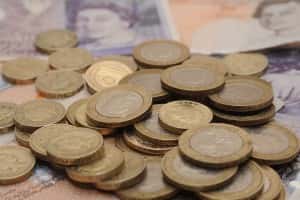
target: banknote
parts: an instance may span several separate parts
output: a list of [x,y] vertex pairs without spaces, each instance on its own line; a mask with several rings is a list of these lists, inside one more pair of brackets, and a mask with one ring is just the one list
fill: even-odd
[[264,49],[288,44],[300,42],[300,0],[285,0],[281,1],[275,0],[188,0],[168,0],[168,9],[171,14],[172,22],[179,33],[180,39],[188,45],[194,53],[212,54],[224,54],[245,51],[250,51]]

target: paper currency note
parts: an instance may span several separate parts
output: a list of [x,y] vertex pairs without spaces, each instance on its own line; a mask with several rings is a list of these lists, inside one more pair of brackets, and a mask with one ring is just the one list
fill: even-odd
[[173,21],[180,35],[182,41],[191,47],[192,51],[196,53],[211,54],[220,54],[255,50],[269,48],[292,43],[300,42],[300,0],[184,0],[168,0],[168,4]]

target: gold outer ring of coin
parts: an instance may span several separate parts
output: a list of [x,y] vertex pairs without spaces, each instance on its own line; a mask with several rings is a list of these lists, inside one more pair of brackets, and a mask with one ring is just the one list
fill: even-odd
[[106,143],[104,147],[103,157],[100,158],[84,165],[69,167],[66,170],[68,177],[73,180],[77,182],[84,183],[96,183],[102,180],[105,180],[114,176],[120,173],[122,170],[124,166],[124,162],[125,162],[123,153],[116,147],[112,145]]
[[29,143],[30,133],[24,132],[15,128],[15,138],[19,145],[20,144],[22,146],[29,148]]
[[[249,167],[249,170],[251,170],[253,175],[252,183],[248,186],[245,190],[237,192],[229,192],[227,193],[221,190],[210,191],[206,192],[199,192],[195,194],[200,197],[202,199],[210,200],[223,199],[234,200],[251,199],[255,199],[255,197],[259,195],[263,188],[263,176],[258,164],[253,161],[249,161],[242,167]],[[234,184],[235,179],[234,181],[230,184]],[[238,176],[239,174],[235,175]]]
[[[91,97],[88,103],[87,110],[87,119],[98,126],[102,127],[113,128],[124,127],[135,123],[141,120],[150,115],[152,104],[152,98],[150,94],[146,92],[143,88],[137,86],[127,85],[120,85],[110,88],[106,89],[96,94]],[[133,92],[137,94],[143,98],[143,104],[140,109],[136,112],[132,113],[125,117],[107,117],[102,115],[97,112],[96,107],[98,99],[100,99],[108,93],[114,91],[118,91],[118,90]]]
[[[208,99],[210,103],[212,106],[221,110],[231,111],[236,112],[242,112],[257,111],[263,109],[272,105],[273,99],[273,94],[272,87],[267,81],[254,77],[249,77],[245,76],[241,77],[235,76],[237,77],[231,77],[226,79],[225,83],[225,88],[219,93],[214,94],[209,96]],[[218,95],[224,93],[229,86],[230,88],[230,85],[243,84],[247,83],[252,86],[255,85],[260,88],[264,91],[264,93],[261,98],[255,101],[244,104],[239,101],[234,103],[223,99]],[[239,96],[238,92],[237,94],[232,94],[232,96]]]
[[[215,189],[223,186],[232,181],[233,177],[238,172],[238,167],[236,166],[229,168],[222,169],[215,172],[221,172],[213,177],[203,179],[195,177],[191,179],[187,176],[179,174],[177,170],[181,169],[180,165],[174,166],[175,160],[181,157],[177,147],[171,150],[165,154],[162,160],[162,165],[161,165],[163,173],[167,181],[171,184],[177,187],[185,190],[194,191],[203,191]],[[187,170],[187,167],[191,166],[189,170],[195,170],[195,167],[188,163],[184,165],[188,166],[183,170]],[[204,168],[199,168],[199,170],[207,170]],[[181,158],[178,159],[182,160]],[[185,161],[182,162],[186,163]]]
[[95,187],[98,189],[108,191],[113,191],[122,189],[127,188],[136,184],[137,184],[142,181],[142,180],[145,176],[146,168],[146,163],[144,157],[140,155],[133,153],[128,152],[124,152],[125,162],[124,167],[121,172],[117,175],[112,177],[112,178],[95,183]]
[[[169,66],[179,64],[181,63],[190,57],[190,51],[188,47],[181,43],[171,40],[153,40],[145,42],[144,42],[140,44],[133,49],[133,56],[137,63],[141,64],[144,67],[161,68],[165,68]],[[164,61],[157,61],[148,59],[143,56],[142,57],[142,53],[141,49],[154,44],[171,44],[181,49],[181,54],[178,58],[170,60]]]
[[[36,162],[35,158],[30,151],[30,150],[24,147],[9,145],[5,146],[0,146],[1,162],[2,168],[0,178],[0,185],[7,185],[16,183],[21,182],[25,180],[30,177],[33,171]],[[3,174],[5,169],[9,171],[15,173],[13,174]],[[23,162],[18,162],[21,157],[22,161]],[[26,166],[23,165],[26,164]]]
[[14,123],[14,117],[17,107],[18,106],[14,103],[6,102],[0,102],[0,133],[4,133],[8,132],[13,129]]
[[112,55],[107,55],[109,56],[105,56],[98,58],[95,59],[95,63],[103,61],[117,61],[123,63],[128,66],[134,71],[137,71],[139,67],[138,66],[137,64],[131,56]]
[[71,125],[77,125],[76,120],[75,114],[79,106],[83,103],[87,101],[87,99],[81,99],[79,100],[74,102],[68,107],[66,115],[66,118]]
[[[250,157],[253,149],[251,140],[247,132],[240,128],[232,125],[219,123],[213,123],[186,131],[179,137],[179,149],[182,156],[187,160],[196,165],[204,167],[215,168],[223,168],[228,167],[235,166],[244,162]],[[240,137],[242,144],[241,148],[236,152],[232,154],[220,157],[216,157],[202,154],[198,151],[194,150],[191,146],[190,142],[192,137],[199,134],[203,134],[199,131],[204,131],[211,128],[220,128],[226,129],[232,133]]]

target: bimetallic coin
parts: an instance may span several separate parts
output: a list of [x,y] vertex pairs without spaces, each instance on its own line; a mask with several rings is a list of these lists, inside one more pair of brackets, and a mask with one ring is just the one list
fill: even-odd
[[60,98],[72,96],[82,89],[84,85],[84,79],[83,79],[81,74],[76,72],[65,70],[60,70],[56,71],[51,71],[44,74],[38,77],[35,83],[36,88],[39,93],[44,96],[50,98]]
[[35,165],[36,161],[34,157],[30,151],[26,148],[18,146],[1,146],[0,149],[0,185],[12,184],[23,181],[29,177],[32,173],[32,171]]
[[102,180],[104,180],[112,177],[120,173],[124,166],[124,156],[122,152],[118,149],[112,145],[106,143],[104,147],[104,153],[103,157],[87,164],[79,166],[70,167],[66,169],[67,174],[72,180],[83,183],[96,183]]
[[87,101],[87,99],[81,99],[79,100],[74,102],[69,106],[67,110],[66,117],[68,121],[71,125],[77,125],[76,118],[76,113],[77,109],[81,106],[80,105]]
[[261,54],[253,53],[240,53],[238,54],[233,54],[229,55],[224,58],[224,62],[226,65],[228,69],[230,74],[234,75],[245,76],[261,76],[266,70],[268,66],[268,61],[267,57]]
[[197,165],[205,167],[218,168],[222,168],[226,167],[235,166],[245,161],[250,157],[252,150],[252,145],[251,140],[247,132],[242,129],[232,125],[224,124],[213,123],[208,125],[204,125],[200,127],[186,131],[179,138],[179,147],[180,151],[185,158]]
[[15,138],[19,145],[20,144],[21,146],[28,147],[29,147],[29,139],[31,134],[17,129],[15,129]]
[[206,106],[200,103],[194,101],[182,100],[170,102],[162,106],[159,112],[159,121],[161,126],[165,129],[173,133],[180,134],[184,131],[190,129],[203,125],[210,123],[213,118],[213,114],[211,110]]
[[15,116],[14,118],[16,127],[22,131],[31,132],[43,126],[60,122],[64,119],[65,115],[65,109],[63,105],[59,103],[53,101],[47,100],[34,100],[27,102],[18,106],[16,110]]
[[55,69],[62,70],[69,70],[81,72],[88,68],[94,61],[93,57],[90,52],[84,49],[78,48],[67,48],[58,51],[50,55],[48,59],[49,61],[50,66]]
[[2,133],[6,132],[10,130],[10,128],[14,126],[14,117],[17,105],[13,103],[5,102],[0,102],[0,133]]
[[196,191],[203,191],[215,189],[225,185],[229,183],[237,172],[238,168],[237,166],[231,167],[233,168],[216,169],[202,168],[185,161],[180,155],[178,148],[177,147],[170,150],[172,151],[167,152],[163,158],[161,167],[164,174],[169,183],[177,187],[185,190]]
[[36,37],[35,43],[34,43],[37,49],[43,52],[47,53],[51,53],[64,48],[69,48],[74,47],[78,44],[78,39],[75,33],[68,30],[62,30],[56,29],[58,30],[50,30],[45,32],[39,33]]
[[292,131],[281,125],[275,122],[270,123],[259,127],[247,128],[246,131],[248,132],[253,144],[252,158],[269,165],[274,165],[281,164],[289,162],[295,158],[296,158],[300,150],[299,141],[296,135]]
[[39,76],[45,73],[49,70],[49,66],[47,61],[35,58],[28,57],[24,57],[22,58],[18,58],[4,63],[2,69],[2,74],[5,79],[10,82],[16,84],[22,84],[31,83]]
[[258,165],[253,161],[249,161],[249,162],[242,166],[240,168],[237,174],[234,178],[232,182],[222,188],[212,191],[204,192],[200,192],[196,193],[199,197],[205,199],[210,200],[223,199],[234,200],[255,199],[255,197],[259,195],[263,188],[263,175]]
[[95,63],[103,61],[116,61],[124,64],[128,66],[133,70],[131,71],[137,71],[139,66],[137,64],[134,60],[133,57],[129,56],[113,55],[107,55],[109,56],[104,56],[95,60]]

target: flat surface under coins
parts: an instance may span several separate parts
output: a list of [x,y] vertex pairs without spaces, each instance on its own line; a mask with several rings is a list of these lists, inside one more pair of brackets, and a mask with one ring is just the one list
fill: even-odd
[[116,61],[122,63],[126,65],[132,69],[132,71],[136,71],[138,70],[138,66],[136,62],[134,61],[133,57],[129,56],[115,55],[107,55],[109,56],[104,56],[96,59],[95,62],[96,63],[102,61]]
[[17,105],[13,103],[5,102],[0,102],[0,132],[6,131],[9,128],[13,126],[14,126],[14,117]]

